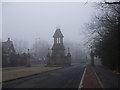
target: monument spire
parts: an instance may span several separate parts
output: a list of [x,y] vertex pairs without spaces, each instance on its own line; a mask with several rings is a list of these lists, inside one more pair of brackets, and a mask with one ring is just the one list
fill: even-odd
[[[53,36],[54,40],[54,43],[52,47],[52,53],[50,56],[48,53],[47,58],[48,56],[47,65],[59,65],[57,66],[64,65],[70,65],[71,63],[71,57],[69,49],[68,48],[68,52],[69,52],[67,56],[65,54],[65,50],[63,42],[63,37],[64,37],[59,27],[58,26]],[[49,49],[48,48],[48,52],[49,54]]]

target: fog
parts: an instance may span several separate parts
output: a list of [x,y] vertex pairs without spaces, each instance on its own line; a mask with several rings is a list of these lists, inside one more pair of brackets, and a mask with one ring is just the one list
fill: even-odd
[[71,2],[62,3],[61,1],[60,3],[54,2],[50,2],[46,3],[38,2],[35,3],[31,2],[23,2],[25,3],[17,2],[6,2],[2,3],[2,40],[5,41],[6,41],[9,36],[13,41],[18,40],[23,40],[27,42],[29,46],[30,47],[36,40],[41,39],[39,40],[44,40],[50,43],[51,45],[53,42],[53,37],[52,37],[56,29],[57,28],[59,27],[64,36],[64,41],[69,41],[75,43],[80,43],[80,44],[84,43],[84,39],[82,38],[85,38],[83,33],[82,32],[83,30],[82,25],[83,27],[85,23],[89,22],[91,18],[95,11],[94,4],[95,3],[87,3],[86,5],[84,1],[83,3],[79,2],[75,3]]
[[0,1],[0,41],[2,38],[2,3]]

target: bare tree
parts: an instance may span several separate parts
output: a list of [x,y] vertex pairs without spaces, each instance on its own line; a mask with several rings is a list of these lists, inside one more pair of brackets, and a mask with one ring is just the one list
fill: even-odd
[[66,55],[68,51],[68,48],[70,48],[70,52],[72,56],[72,62],[77,63],[81,63],[79,62],[85,61],[86,53],[83,49],[82,46],[82,44],[74,43],[69,41],[65,41],[64,43],[66,51]]
[[102,62],[102,64],[106,66],[111,68],[112,69],[117,69],[118,65],[117,62],[118,64],[118,59],[117,59],[119,55],[118,54],[118,33],[120,26],[120,6],[117,4],[110,4],[100,3],[98,4],[97,5],[98,11],[97,13],[92,20],[92,22],[87,24],[87,32],[89,32],[90,40],[90,41],[86,42],[93,47],[94,47],[95,54],[101,58]]
[[43,40],[37,39],[33,45],[31,49],[31,53],[37,58],[44,57],[46,57],[46,55],[48,51],[49,46],[48,42]]
[[28,48],[28,43],[26,41],[22,40],[14,40],[14,43],[13,41],[15,49],[18,54],[26,53]]

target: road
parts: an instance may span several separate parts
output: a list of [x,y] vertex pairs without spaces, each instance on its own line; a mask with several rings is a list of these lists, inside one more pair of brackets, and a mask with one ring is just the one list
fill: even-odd
[[81,64],[75,64],[70,67],[67,67],[65,68],[52,71],[44,73],[37,75],[36,75],[29,77],[16,80],[4,83],[3,84],[3,88],[78,88],[81,79],[85,68],[85,65]]
[[95,66],[94,68],[96,72],[104,87],[105,88],[120,88],[120,80],[119,76],[114,73],[110,70],[102,67],[103,66]]

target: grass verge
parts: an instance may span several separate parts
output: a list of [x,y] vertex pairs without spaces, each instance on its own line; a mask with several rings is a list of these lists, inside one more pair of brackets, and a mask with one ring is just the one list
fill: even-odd
[[2,81],[2,71],[0,71],[0,84]]
[[16,79],[29,76],[41,73],[49,71],[59,69],[63,67],[29,67],[31,68],[26,68],[17,70],[13,70],[7,71],[2,72],[2,81],[4,82]]

